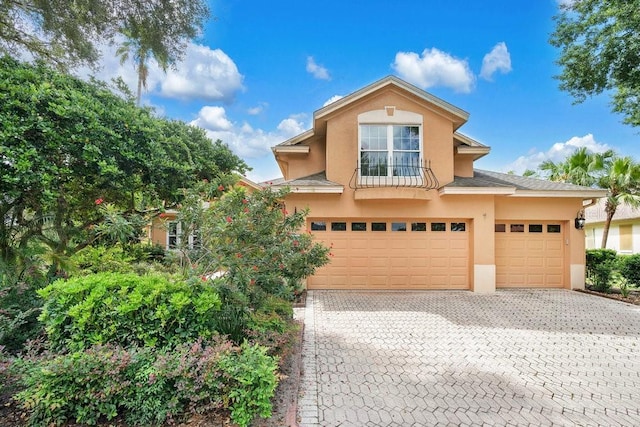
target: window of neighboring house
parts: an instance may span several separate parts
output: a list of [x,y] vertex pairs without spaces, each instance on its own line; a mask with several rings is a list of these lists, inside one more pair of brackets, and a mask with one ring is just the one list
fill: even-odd
[[462,232],[466,231],[466,223],[462,222],[457,223],[453,222],[449,225],[451,226],[451,231],[454,232]]
[[506,232],[506,224],[495,224],[495,232]]
[[421,134],[419,125],[368,125],[360,125],[360,177],[420,176],[421,166]]
[[524,232],[525,230],[524,224],[510,224],[510,232]]
[[170,249],[176,249],[186,244],[186,248],[193,249],[199,248],[201,244],[200,239],[200,234],[198,230],[193,230],[187,237],[185,242],[183,230],[186,228],[183,223],[175,221],[167,223],[167,247]]
[[633,237],[632,230],[633,226],[630,224],[628,225],[620,225],[619,227],[620,251],[629,252],[633,251]]

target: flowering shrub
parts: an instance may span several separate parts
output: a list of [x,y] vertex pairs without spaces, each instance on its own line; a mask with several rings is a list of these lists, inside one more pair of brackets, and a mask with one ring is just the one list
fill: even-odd
[[255,308],[260,306],[267,296],[272,295],[292,300],[295,286],[304,278],[314,273],[316,269],[328,262],[328,249],[312,240],[312,236],[303,232],[307,212],[302,210],[292,213],[288,212],[282,202],[287,190],[274,191],[269,188],[247,195],[243,189],[231,190],[196,217],[193,213],[193,208],[184,210],[190,213],[190,219],[197,217],[200,222],[197,227],[202,233],[202,247],[199,253],[199,258],[194,262],[196,274],[210,274],[216,271],[224,270],[228,273],[222,278],[228,287],[247,296],[249,304]]
[[215,332],[215,315],[220,308],[220,298],[210,284],[196,280],[187,281],[159,275],[138,276],[134,274],[100,273],[55,282],[37,292],[45,301],[40,319],[44,324],[52,348],[58,350],[81,350],[96,344],[106,344],[150,346],[162,347],[203,338],[210,338]]
[[233,420],[240,426],[247,426],[256,415],[268,416],[271,410],[270,401],[277,383],[275,359],[265,354],[266,349],[246,344],[238,348],[226,341],[218,339],[207,343],[200,342],[180,344],[171,349],[147,347],[94,346],[83,351],[60,355],[46,360],[23,362],[25,389],[16,396],[25,408],[31,411],[30,425],[37,426],[59,425],[67,421],[92,425],[103,419],[110,420],[121,414],[130,425],[151,425],[172,421],[185,414],[217,409],[229,409]]

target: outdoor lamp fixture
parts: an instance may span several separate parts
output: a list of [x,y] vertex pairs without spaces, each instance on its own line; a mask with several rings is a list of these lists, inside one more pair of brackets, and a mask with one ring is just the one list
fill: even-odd
[[580,210],[577,214],[577,216],[574,221],[575,227],[576,229],[580,230],[584,229],[585,223],[586,221],[584,215],[584,210]]

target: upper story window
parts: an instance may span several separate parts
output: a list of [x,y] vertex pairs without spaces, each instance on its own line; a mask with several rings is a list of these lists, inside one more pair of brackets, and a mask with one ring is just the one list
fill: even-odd
[[403,187],[436,188],[437,180],[429,168],[425,165],[423,116],[417,113],[397,109],[393,106],[386,106],[382,109],[363,112],[358,115],[357,165],[350,186],[354,188],[371,188],[388,186]]
[[421,137],[420,126],[414,125],[388,124],[390,125],[360,124],[360,164],[361,176],[365,177],[370,176],[419,176],[421,164]]

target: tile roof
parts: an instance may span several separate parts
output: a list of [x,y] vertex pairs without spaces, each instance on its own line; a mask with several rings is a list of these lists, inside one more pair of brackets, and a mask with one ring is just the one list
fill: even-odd
[[475,188],[486,187],[513,187],[517,190],[532,191],[604,191],[590,187],[576,185],[567,183],[557,182],[534,178],[483,170],[474,169],[474,177],[455,177],[453,182],[444,187],[471,187]]
[[280,180],[277,184],[274,180],[273,185],[294,187],[295,186],[343,186],[341,184],[331,181],[326,178],[326,170],[318,173],[307,176],[294,179],[290,180]]

